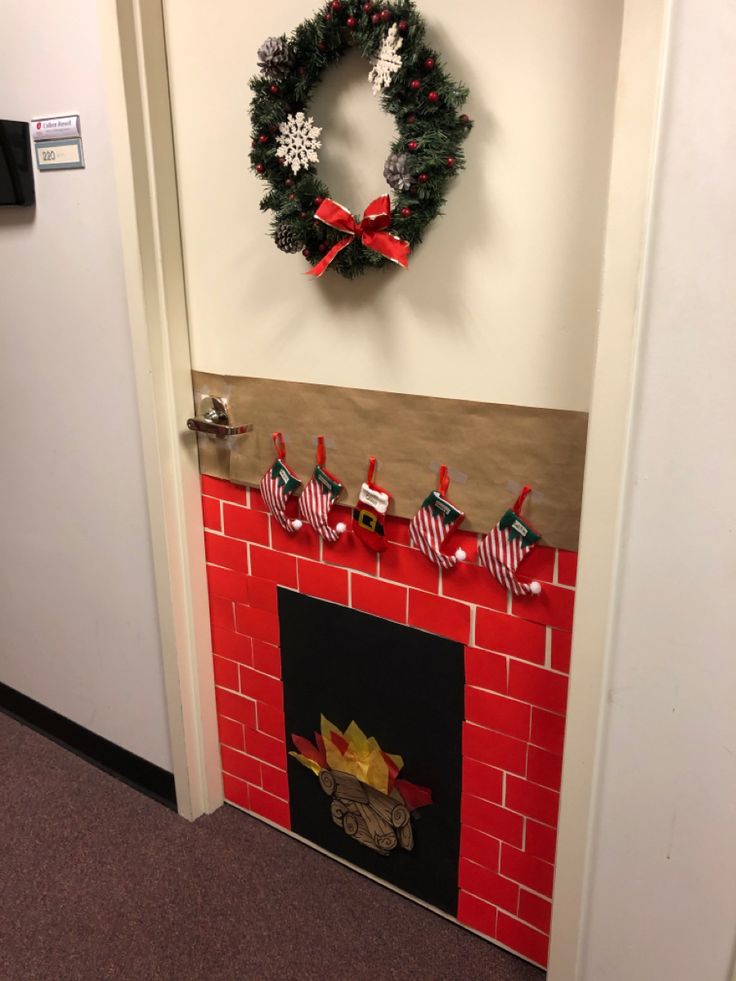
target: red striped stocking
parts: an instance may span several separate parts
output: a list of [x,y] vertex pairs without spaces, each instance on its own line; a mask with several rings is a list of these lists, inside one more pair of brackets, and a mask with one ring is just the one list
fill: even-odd
[[531,491],[531,487],[525,485],[513,508],[507,511],[496,525],[483,540],[479,548],[480,563],[497,579],[500,584],[517,596],[541,593],[541,586],[539,582],[522,583],[517,580],[516,573],[518,566],[537,544],[541,537],[532,527],[519,516],[525,499]]
[[448,467],[441,465],[439,475],[439,491],[432,491],[424,501],[409,525],[410,542],[420,549],[428,559],[445,570],[453,568],[458,561],[463,561],[467,554],[459,547],[452,556],[440,551],[447,538],[462,522],[466,515],[444,498],[449,485]]
[[272,435],[277,454],[277,458],[265,473],[260,483],[260,488],[263,498],[268,510],[284,530],[293,534],[302,527],[302,522],[299,518],[291,519],[286,516],[286,505],[289,498],[302,483],[285,463],[286,452],[283,437],[279,431]]
[[304,489],[299,499],[299,510],[301,517],[311,525],[326,542],[335,543],[346,529],[346,525],[340,521],[333,529],[328,522],[328,516],[336,499],[343,490],[343,485],[324,469],[326,454],[323,436],[318,436],[317,463],[312,477]]

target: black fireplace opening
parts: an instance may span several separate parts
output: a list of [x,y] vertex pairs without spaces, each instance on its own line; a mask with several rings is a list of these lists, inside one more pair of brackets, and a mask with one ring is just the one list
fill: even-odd
[[[300,756],[287,758],[292,832],[454,917],[457,913],[464,694],[464,646],[458,642],[281,588],[278,594],[287,748]],[[377,742],[364,743],[362,735]]]

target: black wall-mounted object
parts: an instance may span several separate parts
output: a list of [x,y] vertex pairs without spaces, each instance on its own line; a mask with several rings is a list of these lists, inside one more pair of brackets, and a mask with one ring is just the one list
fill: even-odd
[[32,206],[35,202],[35,192],[33,166],[29,126],[27,122],[7,120],[0,120],[0,206]]

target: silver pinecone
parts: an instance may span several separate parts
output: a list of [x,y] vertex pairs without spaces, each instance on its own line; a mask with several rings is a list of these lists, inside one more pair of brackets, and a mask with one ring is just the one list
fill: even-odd
[[258,50],[258,64],[264,74],[272,76],[278,76],[286,74],[292,65],[294,60],[293,53],[285,40],[277,37],[268,37]]
[[275,242],[278,248],[286,253],[292,254],[302,250],[304,245],[299,236],[287,224],[281,224],[276,229],[273,236]]
[[396,191],[405,191],[410,189],[411,185],[411,177],[407,169],[407,154],[391,154],[386,160],[383,173],[384,177],[391,188]]

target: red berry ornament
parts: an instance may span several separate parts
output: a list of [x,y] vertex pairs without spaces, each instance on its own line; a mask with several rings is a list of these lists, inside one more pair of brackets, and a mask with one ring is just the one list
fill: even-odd
[[289,188],[293,186],[293,179],[289,177],[285,179],[285,185],[288,189]]
[[258,137],[258,141],[260,145],[264,145],[268,143],[269,139],[268,135],[262,134]]
[[456,163],[456,158],[453,156],[448,156],[446,161],[447,167],[451,169],[455,167]]
[[302,251],[302,255],[306,258],[308,259],[310,257],[311,253],[311,252],[308,248],[304,248]]
[[357,19],[353,16],[349,16],[346,22],[349,29],[354,29],[357,25]]
[[273,83],[270,87],[270,93],[275,96],[277,96],[280,92],[279,86]]
[[317,208],[318,207],[324,202],[324,197],[320,196],[316,196],[314,199],[314,204]]
[[258,163],[255,167],[256,172],[259,174],[263,174],[265,171],[265,165],[262,163]]
[[401,208],[401,216],[407,220],[411,216],[412,212],[410,207],[406,206]]
[[438,92],[434,91],[430,91],[427,97],[429,102],[434,104],[438,102],[440,97]]
[[388,9],[384,9],[380,15],[381,22],[385,23],[389,22],[391,18],[391,14]]
[[425,184],[429,181],[429,176],[425,173],[421,173],[418,178],[418,179],[420,183]]
[[363,4],[362,8],[365,13],[369,13],[372,11],[373,7],[373,3],[369,0]]
[[325,22],[330,23],[332,20],[332,14],[328,12],[324,16],[324,18],[323,18]]
[[292,192],[292,193],[289,194],[288,199],[291,201],[295,201],[296,199],[296,194]]
[[375,26],[379,25],[381,22],[381,17],[380,13],[374,13],[371,17],[371,23]]
[[325,241],[321,242],[319,246],[319,250],[321,253],[325,253],[328,249],[328,245]]
[[408,22],[404,20],[398,21],[398,29],[401,34],[405,34],[408,30],[409,26]]
[[406,123],[410,125],[412,125],[417,122],[417,117],[415,113],[411,113],[406,116]]
[[342,4],[341,0],[332,0],[331,7],[333,11],[338,12],[342,9]]
[[425,71],[429,72],[434,70],[436,64],[434,58],[428,57],[423,64]]
[[410,89],[413,91],[418,91],[421,87],[421,81],[416,79],[411,81],[410,85]]
[[407,142],[407,149],[411,152],[415,152],[418,148],[418,143],[415,139]]

